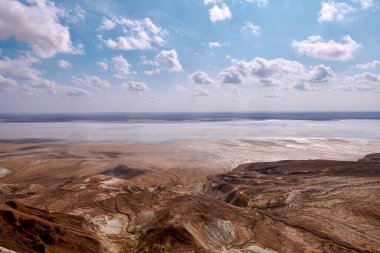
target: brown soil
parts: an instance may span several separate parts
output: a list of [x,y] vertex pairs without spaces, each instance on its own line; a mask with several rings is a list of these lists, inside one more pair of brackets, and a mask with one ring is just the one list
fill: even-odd
[[[205,170],[196,175],[195,168],[186,172],[182,169],[139,166],[122,162],[124,154],[136,151],[106,146],[88,149],[81,149],[61,142],[47,143],[32,143],[38,147],[24,149],[31,144],[19,143],[11,145],[0,163],[0,167],[11,169],[12,173],[0,179],[0,247],[17,252],[234,252],[380,252],[380,154],[372,154],[356,161],[306,160],[293,160],[244,164],[229,172],[207,176],[211,170]],[[194,173],[194,179],[190,179],[190,173]],[[17,154],[18,160],[11,154]]]

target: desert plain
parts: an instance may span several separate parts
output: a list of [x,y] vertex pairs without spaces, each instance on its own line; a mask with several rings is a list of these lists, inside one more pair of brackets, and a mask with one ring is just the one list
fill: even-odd
[[174,140],[151,143],[130,143],[123,141],[76,141],[41,139],[0,140],[0,252],[253,252],[262,253],[285,252],[380,252],[380,155],[366,155],[380,149],[380,142],[374,140],[307,138],[257,138],[252,140],[244,139],[192,139]]

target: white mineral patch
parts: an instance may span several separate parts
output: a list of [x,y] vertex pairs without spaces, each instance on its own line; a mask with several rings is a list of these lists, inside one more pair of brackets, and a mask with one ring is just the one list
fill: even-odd
[[98,225],[99,229],[101,232],[109,235],[113,235],[120,234],[124,229],[127,225],[127,219],[124,217],[116,215],[117,216],[111,217],[104,215],[98,215],[93,218],[93,222],[97,225]]
[[17,252],[10,250],[0,246],[0,253],[17,253]]
[[148,226],[156,217],[156,215],[154,211],[147,210],[149,211],[144,211],[140,213],[138,218],[136,222],[136,226],[137,230],[145,230]]
[[206,232],[209,238],[210,242],[216,246],[220,246],[229,243],[234,239],[235,235],[234,231],[234,227],[231,221],[221,220],[223,219],[218,219],[212,222],[211,222],[204,225],[205,232]]
[[195,190],[197,192],[202,192],[204,184],[202,183],[194,183],[192,186],[193,190]]
[[102,181],[101,183],[108,186],[117,186],[121,184],[125,183],[125,180],[117,178],[111,178],[105,181]]
[[277,252],[272,250],[261,247],[257,245],[252,245],[248,247],[245,252],[254,253],[277,253]]
[[0,168],[0,178],[2,177],[6,177],[5,176],[11,173],[11,170],[1,167]]

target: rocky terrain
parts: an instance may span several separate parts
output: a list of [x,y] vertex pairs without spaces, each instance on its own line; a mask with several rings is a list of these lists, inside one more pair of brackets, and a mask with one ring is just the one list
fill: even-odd
[[244,252],[269,253],[280,252],[380,252],[380,154],[372,154],[356,161],[304,160],[252,163],[244,164],[229,172],[210,176],[202,182],[183,183],[182,178],[157,183],[149,180],[145,184],[137,179],[146,176],[146,170],[121,164],[93,175],[50,172],[51,184],[44,184],[45,176],[36,174],[22,182],[22,167],[19,172],[4,173],[0,181],[0,252],[229,252],[233,253]]

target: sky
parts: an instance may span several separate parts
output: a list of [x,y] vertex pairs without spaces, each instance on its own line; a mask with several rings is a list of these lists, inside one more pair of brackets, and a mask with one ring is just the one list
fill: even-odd
[[0,113],[59,112],[116,112],[269,111],[380,111],[380,1],[376,0],[204,0],[129,0],[121,1],[63,0],[59,1],[39,0],[0,0]]

